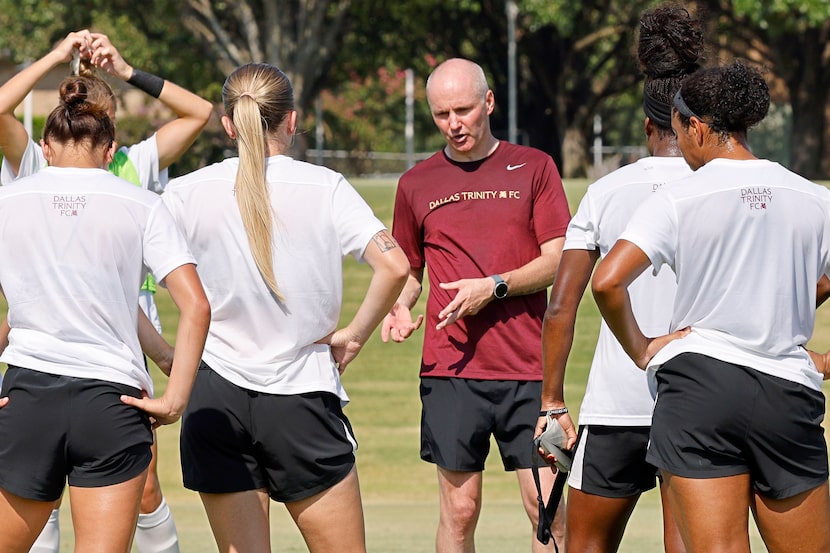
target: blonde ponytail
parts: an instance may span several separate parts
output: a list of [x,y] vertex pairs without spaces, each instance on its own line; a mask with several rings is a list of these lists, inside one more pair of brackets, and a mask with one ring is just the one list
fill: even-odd
[[273,215],[266,176],[265,137],[258,105],[250,95],[242,95],[238,100],[234,111],[233,120],[237,135],[239,155],[239,167],[236,178],[235,188],[236,198],[255,262],[267,286],[282,302],[283,298],[279,292],[273,270],[273,251],[272,247]]
[[267,286],[280,301],[284,300],[279,290],[274,273],[273,244],[274,217],[266,174],[266,140],[277,132],[281,124],[293,109],[293,90],[285,74],[276,67],[266,64],[247,64],[236,69],[226,80],[223,87],[223,99],[227,116],[232,120],[236,131],[239,154],[239,167],[236,178],[235,189],[237,201],[253,257],[259,271]]

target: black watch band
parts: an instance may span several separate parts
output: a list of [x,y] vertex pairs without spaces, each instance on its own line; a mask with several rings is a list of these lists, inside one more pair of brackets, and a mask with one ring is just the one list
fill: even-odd
[[496,274],[490,276],[495,282],[493,293],[493,296],[497,299],[503,299],[507,297],[509,290],[507,284],[501,276]]

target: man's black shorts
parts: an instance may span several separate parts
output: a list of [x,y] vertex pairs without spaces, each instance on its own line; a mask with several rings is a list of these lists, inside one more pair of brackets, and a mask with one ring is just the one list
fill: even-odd
[[483,470],[490,445],[490,435],[494,436],[499,448],[505,470],[511,471],[520,468],[530,468],[534,460],[533,436],[540,406],[541,381],[497,381],[431,377],[421,379],[420,389],[422,404],[421,437],[421,458],[445,469],[454,471],[477,472]]

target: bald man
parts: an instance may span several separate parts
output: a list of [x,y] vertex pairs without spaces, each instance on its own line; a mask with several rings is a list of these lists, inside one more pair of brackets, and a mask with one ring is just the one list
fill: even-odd
[[[421,367],[421,458],[437,466],[440,500],[440,518],[436,541],[437,553],[469,553],[475,551],[474,536],[481,507],[482,475],[492,436],[497,442],[505,470],[517,473],[523,504],[535,532],[538,517],[537,494],[530,468],[536,454],[531,442],[539,412],[542,375],[541,328],[547,302],[546,291],[555,277],[570,216],[558,170],[550,156],[538,150],[498,140],[490,129],[490,117],[496,103],[481,66],[465,59],[450,59],[437,67],[427,81],[426,92],[433,119],[447,146],[400,177],[395,204],[393,234],[409,258],[410,272],[407,285],[381,327],[383,341],[403,342],[423,324],[424,314],[414,319],[411,312],[421,292],[425,267],[430,281]],[[548,494],[554,479],[552,470],[542,469],[543,493]],[[532,538],[532,552],[553,551],[553,542],[546,547]],[[562,545],[563,527],[555,521],[554,536]]]

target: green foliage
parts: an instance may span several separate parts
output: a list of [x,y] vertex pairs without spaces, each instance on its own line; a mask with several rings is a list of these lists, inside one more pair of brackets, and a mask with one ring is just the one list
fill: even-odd
[[[330,90],[324,90],[321,96],[325,134],[324,148],[353,151],[403,152],[406,148],[404,131],[405,119],[405,71],[393,67],[390,63],[365,76],[352,73],[351,79]],[[444,142],[434,127],[425,96],[425,78],[418,75],[415,79],[415,150],[420,151],[430,151],[439,149]],[[303,125],[313,139],[312,129],[316,127],[316,115],[309,110]],[[362,172],[359,159],[355,158],[353,172],[358,173]]]
[[830,17],[830,0],[735,0],[732,2],[734,11],[737,15],[746,17],[764,29],[779,30],[803,30],[807,28],[822,26]]
[[754,154],[758,157],[778,162],[785,166],[789,166],[791,162],[790,150],[788,142],[781,139],[790,135],[792,127],[792,108],[788,105],[771,104],[767,117],[755,127],[748,130],[748,142]]
[[521,16],[529,23],[529,29],[534,32],[545,26],[555,26],[563,36],[571,36],[578,31],[577,20],[577,15],[583,8],[581,2],[551,2],[547,0],[521,0],[517,2]]
[[86,28],[107,34],[125,59],[131,64],[175,81],[196,92],[207,90],[212,83],[223,79],[212,59],[199,55],[197,40],[183,27],[177,14],[181,4],[174,0],[149,0],[142,2],[123,0],[89,0],[82,2],[56,2],[45,0],[0,0],[0,25],[4,29],[0,36],[0,48],[6,48],[14,61],[21,62],[39,58],[70,32]]
[[48,0],[0,0],[0,27],[3,31],[0,35],[0,48],[7,49],[15,62],[20,63],[39,58],[57,39],[66,34],[63,30],[65,20],[69,11],[68,6],[62,2],[52,2]]
[[[645,145],[646,139],[643,129],[644,120],[641,89],[636,89],[603,99],[597,107],[596,112],[601,116],[603,144],[609,145]],[[588,138],[593,140],[593,134]]]
[[43,131],[47,117],[45,116],[32,116],[32,136],[35,141],[38,141],[42,137]]
[[[303,2],[295,0],[229,2],[221,0],[204,1],[216,16],[214,23],[231,37],[206,54],[209,41],[194,35],[194,7],[199,2],[172,0],[94,0],[57,2],[42,0],[0,0],[0,47],[16,62],[38,58],[70,31],[85,28],[106,32],[130,63],[171,80],[217,103],[225,74],[218,67],[232,53],[290,51],[294,65],[314,70],[292,74],[296,79],[299,108],[307,131],[314,127],[313,99],[318,89],[324,90],[325,147],[350,150],[403,151],[403,89],[390,89],[401,69],[412,68],[416,75],[416,150],[429,151],[441,146],[423,99],[423,79],[437,63],[453,56],[469,57],[483,65],[498,99],[492,126],[501,138],[507,126],[506,0],[413,0],[405,2],[351,0],[344,37],[334,42],[334,60],[326,58],[331,46],[319,46],[326,33],[306,31],[314,36],[293,40],[303,23],[301,19]],[[518,124],[525,141],[551,154],[566,175],[581,174],[588,159],[593,114],[602,114],[605,143],[640,143],[639,75],[632,54],[638,15],[658,0],[596,0],[581,2],[518,0]],[[787,86],[786,94],[797,99],[793,104],[796,121],[823,121],[820,91],[827,89],[827,71],[818,57],[806,53],[823,50],[830,13],[830,0],[706,0],[689,4],[706,8],[713,31],[731,38],[728,42],[712,37],[720,49],[735,47],[734,55],[746,57],[751,47]],[[227,145],[220,132],[208,131],[177,166],[192,168],[221,155]],[[822,143],[815,128],[793,131],[793,149],[817,164],[826,157],[819,146],[809,150],[805,145]],[[247,9],[257,24],[253,29],[240,14]],[[322,55],[302,58],[295,57],[316,47]],[[818,170],[801,162],[799,172],[815,174]],[[330,20],[341,4],[326,4]],[[818,99],[807,107],[804,96]],[[564,152],[576,152],[566,162]],[[563,149],[566,137],[574,141]],[[313,132],[304,137],[313,143]]]

